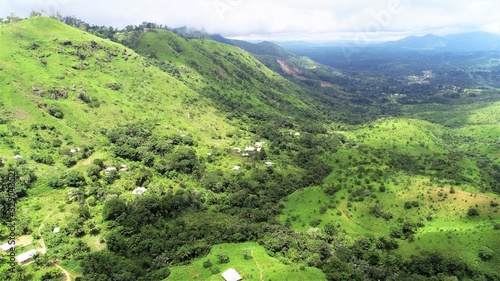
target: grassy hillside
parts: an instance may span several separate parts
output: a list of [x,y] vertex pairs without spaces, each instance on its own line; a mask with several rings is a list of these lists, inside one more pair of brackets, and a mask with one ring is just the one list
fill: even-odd
[[269,256],[263,247],[254,243],[249,242],[247,243],[214,245],[208,255],[202,258],[192,261],[191,265],[176,267],[172,268],[171,275],[165,280],[221,280],[220,274],[229,268],[234,268],[246,280],[319,280],[326,280],[324,275],[318,268],[307,267],[303,266],[299,268],[293,265],[289,265],[283,264],[275,258]]
[[[391,237],[397,239],[399,246],[396,252],[407,258],[421,251],[438,251],[451,258],[458,258],[478,269],[493,274],[500,269],[497,257],[483,262],[477,257],[482,248],[494,249],[499,242],[496,224],[500,224],[498,187],[498,177],[491,178],[497,157],[488,153],[488,144],[476,142],[470,146],[460,139],[470,137],[462,135],[463,129],[456,131],[423,121],[408,119],[385,119],[356,129],[341,132],[345,137],[344,148],[329,157],[334,170],[322,185],[299,190],[287,197],[281,221],[300,231],[316,228],[324,229],[331,224],[348,240],[354,241],[362,237],[377,239],[381,237]],[[484,192],[493,189],[496,193]]]
[[[14,267],[15,274],[9,273],[8,254],[1,253],[0,280],[62,280],[66,271],[70,279],[97,280],[216,280],[225,268],[234,267],[248,280],[421,280],[425,278],[498,279],[497,233],[500,226],[498,214],[499,171],[495,104],[486,96],[473,105],[454,104],[455,113],[436,106],[401,107],[407,118],[382,118],[365,124],[361,123],[390,110],[370,104],[353,105],[351,94],[332,84],[310,85],[299,77],[288,80],[268,68],[244,50],[210,40],[185,39],[163,29],[142,33],[134,50],[42,16],[0,26],[0,84],[0,243],[10,240],[8,204],[16,202],[15,226],[16,254],[35,248],[41,253],[28,265]],[[305,68],[315,69],[316,64],[307,59],[298,59]],[[450,123],[441,120],[443,116],[458,117]],[[386,102],[397,107],[395,98]]]
[[[240,119],[244,122],[270,123],[271,119],[277,120],[286,120],[294,126],[306,122],[331,120],[349,123],[355,123],[371,118],[370,113],[365,107],[357,106],[340,97],[345,94],[334,87],[321,87],[318,77],[313,87],[300,83],[290,81],[273,71],[283,72],[271,67],[272,71],[257,59],[253,55],[239,48],[210,40],[198,39],[186,39],[166,30],[154,30],[145,33],[140,39],[135,49],[140,53],[151,58],[154,63],[162,69],[181,80],[189,86],[212,100],[217,108],[227,112],[229,116]],[[300,68],[322,70],[325,77],[329,77],[333,74],[318,64],[304,58],[296,58],[297,63],[301,64]],[[308,130],[309,126],[305,126],[299,130]],[[234,112],[244,112],[245,114],[235,115]]]
[[[168,276],[168,265],[185,263],[194,258],[205,255],[212,244],[253,240],[270,224],[276,225],[275,217],[281,207],[277,202],[292,191],[319,180],[310,172],[320,166],[325,176],[328,171],[319,157],[321,151],[303,143],[301,139],[292,135],[296,130],[307,136],[307,131],[324,132],[323,122],[309,127],[309,122],[328,119],[315,107],[318,103],[304,91],[266,68],[245,51],[211,41],[187,41],[171,33],[146,33],[143,38],[144,44],[153,44],[159,58],[172,59],[172,64],[145,57],[122,45],[101,39],[48,18],[37,17],[0,27],[0,42],[6,42],[0,53],[0,81],[2,85],[0,99],[0,147],[2,187],[2,214],[7,214],[8,171],[17,171],[20,186],[17,191],[16,240],[23,241],[16,253],[35,248],[41,253],[35,262],[25,267],[17,267],[17,280],[57,278],[63,274],[54,264],[61,266],[73,276],[118,280],[122,271],[133,271],[134,278],[148,280]],[[94,263],[117,263],[116,272],[93,268]],[[148,195],[139,197],[131,193],[137,186],[146,186]],[[3,242],[10,237],[6,224],[2,224],[0,235]],[[249,151],[246,156],[234,148],[258,147],[260,151]],[[148,245],[156,245],[155,250],[139,245],[134,241],[151,241]],[[4,263],[0,272],[6,279],[9,265]],[[286,143],[295,149],[282,151],[278,146]],[[119,206],[124,207],[122,216],[114,215]],[[297,162],[301,155],[308,155],[308,159]],[[145,264],[140,269],[131,265],[139,263]],[[216,62],[222,52],[227,57]],[[164,39],[174,45],[167,48]],[[61,234],[52,232],[60,226]],[[242,226],[228,228],[227,224]]]

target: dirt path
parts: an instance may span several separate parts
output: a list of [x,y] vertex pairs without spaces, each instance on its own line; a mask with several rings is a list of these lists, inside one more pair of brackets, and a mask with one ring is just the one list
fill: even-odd
[[263,278],[262,268],[260,266],[254,255],[253,250],[251,250],[251,255],[255,262],[260,272],[260,281],[264,281]]
[[41,232],[41,231],[44,226],[44,224],[45,220],[49,218],[53,211],[51,211],[44,219],[40,225],[38,230],[39,230],[40,235],[40,239],[38,241],[41,246],[41,248],[37,249],[40,254],[45,254],[47,250],[46,245],[45,245],[43,236]]
[[371,232],[376,233],[375,231],[359,223],[352,219],[350,215],[347,215],[342,209],[342,217],[346,218],[353,223],[358,226],[362,228],[370,231]]
[[[40,254],[45,254],[47,250],[42,233],[42,230],[44,226],[44,222],[49,218],[53,211],[51,211],[44,219],[40,225],[38,230],[39,230],[40,235],[40,239],[38,241],[41,247],[42,248],[36,249],[38,250]],[[74,280],[69,272],[65,269],[59,265],[54,263],[53,265],[60,269],[64,274],[66,278],[66,281],[70,281]]]
[[54,265],[59,268],[64,273],[66,277],[66,281],[72,281],[72,278],[69,272],[59,265],[57,264]]

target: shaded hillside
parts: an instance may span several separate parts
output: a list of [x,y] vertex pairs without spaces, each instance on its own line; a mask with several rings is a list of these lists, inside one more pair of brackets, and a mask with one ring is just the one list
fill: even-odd
[[345,99],[341,98],[342,93],[333,87],[322,91],[319,81],[316,88],[285,79],[269,69],[251,55],[239,48],[210,40],[196,39],[186,39],[165,30],[154,30],[144,34],[136,48],[138,52],[153,59],[154,63],[165,71],[181,80],[187,85],[213,100],[216,106],[233,115],[235,111],[243,113],[235,118],[250,118],[258,122],[265,122],[284,120],[296,127],[295,120],[301,120],[307,122],[315,120],[328,120],[354,123],[371,117],[370,111],[350,103]]
[[303,83],[310,86],[315,84],[324,87],[328,83],[332,83],[336,77],[343,75],[339,70],[318,63],[307,57],[295,55],[276,44],[268,41],[257,43],[252,43],[241,40],[229,39],[223,37],[219,35],[213,35],[209,37],[213,40],[223,43],[236,46],[245,50],[251,53],[260,61],[265,65],[274,71],[281,74],[286,77],[292,78],[296,78],[295,82]]

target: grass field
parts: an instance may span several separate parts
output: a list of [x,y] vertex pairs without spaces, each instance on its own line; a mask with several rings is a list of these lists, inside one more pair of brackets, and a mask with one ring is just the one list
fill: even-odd
[[[282,223],[290,222],[293,229],[304,231],[316,227],[322,229],[325,224],[332,223],[342,233],[346,233],[351,240],[361,237],[377,237],[389,235],[405,221],[420,224],[415,233],[413,243],[402,239],[398,251],[407,257],[420,251],[439,251],[446,255],[460,258],[485,272],[497,272],[500,264],[497,258],[484,262],[477,257],[480,247],[497,248],[500,242],[497,232],[493,227],[500,222],[499,206],[491,206],[491,202],[499,202],[500,198],[497,194],[482,192],[473,184],[479,180],[481,170],[473,158],[462,158],[456,165],[471,182],[460,184],[436,180],[433,168],[426,167],[421,170],[409,171],[398,170],[391,159],[403,153],[417,156],[430,155],[445,155],[451,149],[455,149],[454,143],[446,140],[448,135],[460,135],[465,127],[458,129],[447,129],[420,120],[400,119],[389,119],[376,122],[346,133],[346,148],[331,156],[331,162],[334,170],[321,186],[310,187],[294,192],[285,200],[285,208],[280,217]],[[332,195],[327,194],[329,186],[337,186],[342,188]],[[471,207],[478,210],[479,216],[471,217],[466,214]],[[469,150],[471,146],[464,144],[459,149]],[[498,136],[497,130],[490,130],[488,134]],[[409,161],[416,161],[415,158],[405,158]],[[490,127],[480,127],[486,131]],[[481,139],[481,135],[475,137]]]
[[[205,257],[198,259],[192,261],[190,265],[172,267],[170,276],[165,281],[176,280],[192,280],[217,281],[222,279],[221,273],[230,268],[235,268],[244,280],[260,281],[264,280],[269,281],[285,281],[316,280],[320,281],[326,279],[323,273],[319,269],[310,267],[299,267],[296,265],[286,265],[282,263],[275,258],[269,256],[263,247],[250,241],[249,243],[229,244],[221,244],[212,246],[210,253]],[[217,256],[222,254],[229,257],[229,262],[220,264]],[[212,266],[205,269],[203,263],[210,259]]]

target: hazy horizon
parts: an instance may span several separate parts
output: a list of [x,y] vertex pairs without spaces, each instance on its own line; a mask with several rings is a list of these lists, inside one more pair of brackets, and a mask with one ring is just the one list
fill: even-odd
[[500,1],[488,0],[477,1],[465,0],[456,1],[446,0],[438,3],[429,1],[397,0],[371,1],[366,0],[348,1],[341,0],[335,1],[316,0],[312,1],[256,0],[215,0],[211,1],[193,0],[178,1],[174,0],[165,1],[155,0],[144,2],[126,0],[119,3],[107,0],[94,1],[58,0],[19,0],[0,2],[1,16],[5,17],[12,13],[23,18],[28,17],[31,11],[43,11],[47,14],[58,12],[63,16],[75,16],[90,24],[109,26],[121,29],[128,25],[137,25],[145,21],[158,23],[173,28],[184,26],[229,38],[253,41],[344,41],[375,42],[397,40],[407,36],[433,34],[441,36],[450,34],[483,31],[500,35]]

